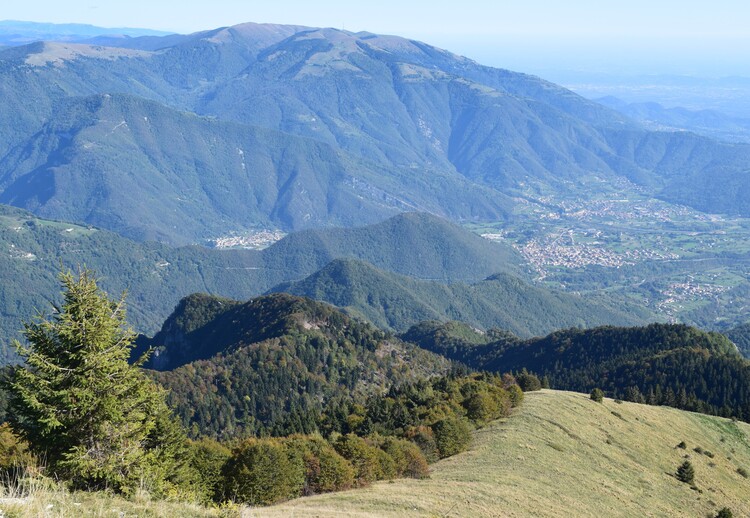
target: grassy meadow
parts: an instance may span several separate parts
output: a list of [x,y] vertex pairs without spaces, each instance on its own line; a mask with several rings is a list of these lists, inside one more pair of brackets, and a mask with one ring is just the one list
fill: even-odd
[[[517,414],[506,420],[496,422],[477,432],[474,445],[469,451],[435,464],[429,480],[402,480],[378,483],[368,488],[295,500],[276,507],[244,510],[243,517],[325,517],[426,516],[431,517],[496,516],[588,516],[592,517],[639,516],[713,516],[723,507],[731,508],[735,516],[750,516],[750,480],[738,472],[738,468],[750,471],[750,424],[666,408],[604,400],[603,404],[593,402],[584,394],[544,390],[528,394]],[[695,488],[677,480],[674,474],[687,455],[695,469]],[[685,441],[685,450],[676,446]]]

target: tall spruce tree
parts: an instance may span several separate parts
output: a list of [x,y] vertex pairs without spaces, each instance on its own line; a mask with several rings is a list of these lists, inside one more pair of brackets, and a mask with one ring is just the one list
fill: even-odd
[[28,441],[32,451],[43,458],[51,475],[71,481],[76,488],[97,489],[106,488],[125,493],[144,486],[158,491],[165,488],[165,480],[176,467],[175,457],[183,436],[171,423],[171,414],[164,402],[164,393],[135,365],[128,364],[135,334],[126,324],[124,299],[112,301],[99,289],[91,271],[83,270],[77,276],[69,272],[60,275],[64,298],[62,306],[49,318],[39,315],[35,321],[24,324],[28,347],[16,342],[15,346],[25,361],[25,367],[18,369],[9,383],[12,427]]

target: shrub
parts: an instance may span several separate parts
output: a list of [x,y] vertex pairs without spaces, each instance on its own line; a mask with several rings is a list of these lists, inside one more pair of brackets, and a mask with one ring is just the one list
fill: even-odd
[[473,421],[478,422],[484,422],[498,417],[500,408],[499,401],[486,391],[479,391],[473,393],[464,400],[462,404],[467,413],[467,417]]
[[223,474],[226,481],[226,489],[231,497],[241,502],[253,505],[268,505],[301,495],[304,482],[304,469],[299,458],[290,454],[290,452],[281,441],[272,439],[248,439],[239,445],[232,453],[223,470]]
[[534,374],[528,372],[524,369],[521,373],[515,376],[518,386],[525,392],[541,390],[541,382],[538,377]]
[[304,482],[303,494],[308,495],[348,489],[354,484],[354,469],[348,461],[338,454],[331,444],[319,436],[311,436],[295,435],[288,438],[283,442],[289,450],[291,456],[299,460],[304,467]]
[[14,480],[16,476],[28,467],[35,465],[35,460],[32,454],[28,450],[28,445],[15,434],[8,423],[3,423],[0,427],[0,480],[5,482]]
[[381,450],[369,444],[363,439],[353,434],[342,435],[334,444],[334,447],[339,454],[350,462],[354,469],[355,479],[357,485],[362,486],[366,485],[376,480],[383,478],[384,474],[382,463],[385,458],[380,454]]
[[379,465],[379,472],[377,478],[379,480],[390,480],[399,476],[397,469],[396,463],[392,457],[384,450],[371,444],[371,446],[375,447],[375,452]]
[[733,518],[733,514],[731,510],[729,508],[725,507],[724,507],[717,513],[716,518]]
[[438,452],[441,458],[449,457],[465,450],[469,445],[471,441],[471,430],[468,424],[465,420],[454,417],[450,417],[435,423],[432,427]]
[[603,391],[599,388],[595,388],[591,391],[590,396],[591,400],[601,403],[603,402],[604,395]]
[[512,407],[518,407],[522,402],[524,397],[522,389],[517,385],[511,385],[507,389],[510,399]]
[[213,500],[220,501],[227,497],[224,494],[224,478],[222,474],[222,469],[231,456],[231,449],[212,439],[204,438],[197,441],[188,441],[188,453],[189,463],[195,475],[195,481],[196,491],[203,501]]
[[406,432],[405,437],[417,445],[423,454],[428,463],[436,462],[440,457],[432,428],[422,425],[409,428]]
[[415,444],[409,441],[388,436],[380,447],[394,460],[397,476],[413,478],[427,478],[429,471],[428,464],[426,459],[419,447]]
[[678,467],[676,474],[676,478],[680,481],[685,483],[692,484],[694,480],[695,473],[692,464],[687,460]]
[[739,468],[737,468],[737,473],[743,477],[746,478],[750,477],[750,475],[746,469],[741,467]]
[[676,447],[676,448],[685,449],[687,448],[685,441],[681,441]]
[[310,463],[306,465],[308,483],[313,492],[319,493],[343,490],[351,488],[354,484],[355,478],[355,471],[352,465],[343,457],[328,443],[316,444],[313,450],[313,454],[317,462],[317,469],[312,471]]

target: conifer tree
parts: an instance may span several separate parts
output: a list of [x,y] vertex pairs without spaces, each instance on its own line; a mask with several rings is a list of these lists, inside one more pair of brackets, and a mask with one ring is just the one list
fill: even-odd
[[51,474],[58,478],[71,481],[75,487],[91,489],[107,488],[125,493],[145,484],[156,489],[165,485],[164,480],[173,470],[181,433],[168,423],[170,413],[164,402],[164,394],[137,366],[128,364],[135,334],[126,324],[124,300],[112,301],[100,290],[91,272],[83,269],[78,276],[68,272],[60,275],[64,299],[62,306],[49,319],[40,315],[32,322],[26,323],[24,333],[28,346],[15,342],[16,349],[25,361],[25,367],[18,369],[9,384],[11,395],[11,421],[14,429],[27,440],[32,451],[44,459]]
[[681,464],[677,470],[676,474],[676,478],[682,482],[692,484],[694,480],[695,472],[693,467],[691,463],[687,460]]

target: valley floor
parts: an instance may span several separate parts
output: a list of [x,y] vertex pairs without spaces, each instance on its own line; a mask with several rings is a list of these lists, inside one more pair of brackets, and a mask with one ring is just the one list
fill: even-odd
[[[714,516],[723,506],[731,509],[735,516],[750,516],[750,480],[739,473],[738,469],[750,470],[750,424],[666,408],[605,400],[601,405],[582,394],[544,390],[528,394],[517,414],[506,420],[496,422],[477,432],[472,450],[435,464],[429,480],[400,480],[375,484],[369,488],[294,500],[276,507],[245,510],[243,517],[318,517],[431,516],[449,517],[470,516],[550,516],[630,517],[635,516]],[[687,455],[695,470],[695,488],[676,479],[673,474]],[[676,447],[683,440],[687,449]]]

